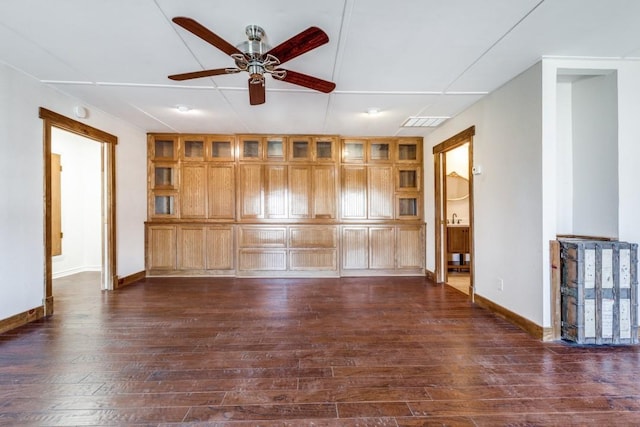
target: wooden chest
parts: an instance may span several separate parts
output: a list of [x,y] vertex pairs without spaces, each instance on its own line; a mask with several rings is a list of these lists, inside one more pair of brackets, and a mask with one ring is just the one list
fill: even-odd
[[637,244],[614,241],[603,241],[568,239],[560,239],[561,254],[561,331],[563,339],[582,344],[638,344]]

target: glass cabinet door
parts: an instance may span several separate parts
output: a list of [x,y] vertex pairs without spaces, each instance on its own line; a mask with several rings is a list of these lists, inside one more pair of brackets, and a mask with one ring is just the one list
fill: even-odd
[[419,163],[422,159],[422,155],[421,144],[417,141],[410,141],[402,140],[398,142],[397,149],[397,157],[396,161],[400,163]]
[[258,138],[242,138],[240,144],[240,152],[239,154],[240,160],[262,160],[262,140]]
[[183,160],[203,161],[205,157],[205,144],[204,140],[190,139],[185,139],[182,144],[183,150],[183,154],[182,156]]
[[342,158],[343,162],[348,163],[361,163],[365,162],[365,152],[366,140],[344,140],[343,143]]
[[293,161],[307,161],[311,160],[311,154],[312,154],[310,138],[303,138],[297,137],[291,139],[291,154],[290,159]]
[[175,189],[175,179],[176,173],[174,165],[168,164],[157,163],[153,165],[153,189]]
[[215,161],[234,161],[234,145],[232,140],[225,140],[216,138],[210,141],[210,158]]
[[396,219],[415,219],[419,218],[420,214],[420,208],[419,203],[420,199],[417,194],[402,194],[396,196],[396,210]]
[[420,167],[415,167],[406,166],[402,167],[396,167],[396,191],[419,191],[420,187]]
[[150,146],[151,154],[152,159],[157,160],[177,160],[177,151],[178,145],[177,138],[173,137],[163,137],[159,136],[155,137]]
[[369,161],[374,162],[389,162],[391,159],[390,153],[391,143],[384,141],[370,141],[369,146]]
[[315,160],[318,162],[331,162],[335,161],[335,145],[334,140],[330,139],[324,139],[316,138],[315,141]]
[[266,142],[266,159],[274,161],[284,161],[286,151],[285,146],[285,142],[283,138],[268,138]]

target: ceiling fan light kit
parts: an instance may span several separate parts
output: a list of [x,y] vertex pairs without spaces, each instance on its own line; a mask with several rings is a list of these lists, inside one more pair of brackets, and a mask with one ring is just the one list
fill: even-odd
[[248,40],[234,46],[227,42],[193,19],[184,17],[175,17],[172,21],[230,56],[235,61],[235,67],[206,70],[167,76],[171,79],[179,81],[190,79],[242,72],[249,73],[248,86],[251,105],[258,105],[264,103],[266,98],[265,81],[265,74],[269,74],[276,79],[325,93],[333,91],[335,87],[335,83],[293,71],[279,68],[283,63],[329,42],[328,36],[320,29],[316,27],[310,27],[273,48],[268,45],[263,41],[265,34],[264,30],[256,25],[250,25],[246,27],[246,33]]

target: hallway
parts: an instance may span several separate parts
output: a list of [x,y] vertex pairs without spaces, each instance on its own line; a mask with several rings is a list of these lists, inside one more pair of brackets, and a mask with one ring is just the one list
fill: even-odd
[[108,294],[91,285],[92,275],[79,275],[55,284],[56,315],[0,336],[0,425],[95,425],[342,426],[412,426],[435,425],[466,426],[535,425],[640,425],[640,347],[581,348],[564,343],[542,343],[485,310],[469,304],[467,296],[448,286],[434,284],[416,277],[317,279],[150,279]]

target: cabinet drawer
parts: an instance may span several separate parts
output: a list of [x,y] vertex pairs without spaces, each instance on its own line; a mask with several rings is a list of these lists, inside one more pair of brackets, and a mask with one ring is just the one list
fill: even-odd
[[291,227],[290,232],[290,248],[335,248],[337,239],[337,228],[333,226],[328,227]]
[[239,251],[239,269],[242,271],[281,271],[286,270],[286,250],[264,250],[244,249]]
[[290,270],[328,270],[333,271],[337,270],[337,251],[334,249],[296,249],[290,251]]
[[253,247],[251,248],[270,247],[286,247],[286,227],[242,227],[240,230],[239,246],[243,248]]

